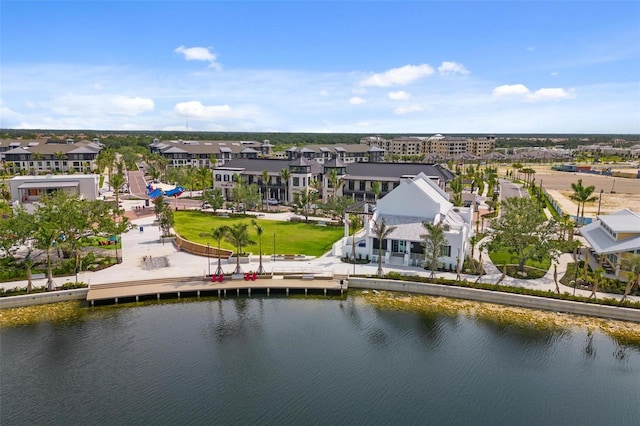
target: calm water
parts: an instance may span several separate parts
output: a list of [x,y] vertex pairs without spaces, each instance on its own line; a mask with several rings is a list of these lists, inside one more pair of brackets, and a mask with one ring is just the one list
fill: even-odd
[[347,300],[239,299],[96,309],[80,320],[1,329],[0,333],[0,425],[179,424],[498,424],[521,425],[525,424],[636,425],[640,420],[640,350],[621,346],[603,334],[588,336],[586,332],[549,332],[499,325],[465,317],[427,316],[405,312],[378,310],[351,296]]

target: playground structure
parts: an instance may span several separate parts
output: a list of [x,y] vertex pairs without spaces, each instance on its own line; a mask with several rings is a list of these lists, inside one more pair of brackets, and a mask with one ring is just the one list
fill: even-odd
[[173,188],[168,190],[164,190],[160,188],[154,188],[152,184],[148,184],[147,187],[147,194],[150,200],[154,200],[160,196],[175,197],[179,197],[186,189],[181,186],[176,186]]

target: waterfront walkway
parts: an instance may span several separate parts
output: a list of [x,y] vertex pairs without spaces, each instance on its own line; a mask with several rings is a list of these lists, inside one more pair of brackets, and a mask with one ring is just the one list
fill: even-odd
[[[122,235],[122,263],[100,271],[78,273],[78,281],[87,283],[91,286],[103,284],[161,279],[168,283],[181,278],[208,276],[217,269],[217,259],[192,255],[178,250],[172,242],[161,240],[159,227],[153,225],[154,215],[132,218],[135,228]],[[316,274],[319,270],[325,275],[342,277],[354,274],[376,275],[377,263],[354,265],[341,262],[339,257],[327,254],[315,259],[300,261],[272,261],[269,256],[263,256],[263,263],[267,274],[285,275],[289,272],[301,274]],[[505,276],[501,285],[556,291],[552,267],[543,278],[532,280],[525,280]],[[482,283],[496,283],[503,274],[490,262],[488,254],[483,252],[483,268],[488,273],[481,278]],[[429,276],[430,272],[418,267],[407,267],[382,265],[385,272],[394,271],[409,275]],[[562,254],[557,268],[558,280],[564,275],[568,263],[573,262],[572,254]],[[244,272],[258,271],[258,256],[254,256],[254,260],[249,264],[242,264]],[[27,281],[19,281],[0,283],[2,288],[26,287]],[[222,268],[226,275],[231,275],[236,265],[223,260]],[[75,276],[54,279],[56,285],[61,286],[66,282],[75,282]],[[437,272],[435,276],[454,280],[457,274],[446,272]],[[596,297],[621,299],[621,295],[608,294],[599,292]],[[125,209],[132,210],[128,203],[133,206],[140,205],[140,201],[124,201]],[[590,296],[590,290],[575,289],[575,295]],[[573,288],[559,284],[561,292],[573,293]],[[243,284],[244,280],[228,281],[225,285],[237,286]],[[34,286],[45,286],[46,279],[34,279]],[[478,276],[462,275],[463,280],[475,281]],[[640,301],[640,297],[629,296],[628,301]],[[267,214],[267,218],[276,218],[274,214]]]

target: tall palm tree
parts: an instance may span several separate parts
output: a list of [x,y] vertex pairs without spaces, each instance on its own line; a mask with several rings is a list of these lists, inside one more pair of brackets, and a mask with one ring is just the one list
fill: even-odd
[[228,231],[224,239],[237,248],[236,257],[237,263],[236,268],[233,273],[238,274],[244,273],[243,272],[240,266],[240,256],[242,253],[242,247],[250,244],[254,244],[256,243],[249,238],[248,229],[248,223],[237,223],[228,228]]
[[341,184],[341,180],[337,172],[337,169],[333,168],[332,168],[327,175],[327,178],[329,186],[332,190],[330,197],[331,199],[335,199],[340,188]]
[[283,168],[280,173],[280,176],[284,184],[285,190],[284,199],[286,205],[288,202],[288,188],[290,176],[291,176],[290,171],[288,168]]
[[624,302],[633,289],[637,289],[639,284],[640,278],[640,254],[627,253],[622,256],[622,268],[627,271],[627,283],[623,297],[621,298],[621,302]]
[[593,282],[592,291],[589,297],[589,298],[594,297],[594,299],[597,299],[596,293],[597,291],[598,285],[600,281],[604,274],[604,269],[600,267],[597,267],[593,272]]
[[[578,209],[576,219],[580,218],[579,224],[584,225],[584,208],[586,203],[595,201],[599,198],[596,196],[591,196],[595,189],[595,185],[591,185],[586,187],[582,185],[582,179],[579,179],[577,183],[572,183],[571,186],[574,192],[569,198],[574,201],[578,204]],[[580,216],[580,209],[582,205],[582,216]]]
[[258,236],[259,244],[259,267],[257,273],[260,274],[264,274],[265,272],[262,261],[262,245],[263,227],[254,219],[253,221],[252,219],[252,224],[255,228]]
[[202,191],[206,190],[207,188],[207,182],[210,176],[211,176],[211,172],[208,168],[204,167],[200,167],[202,168],[198,168],[196,174],[198,179],[200,180],[201,184]]
[[462,198],[461,194],[464,186],[461,177],[457,177],[449,183],[450,188],[453,193],[453,197],[452,201],[455,206],[462,206]]
[[427,230],[427,234],[420,235],[420,238],[424,239],[425,254],[425,264],[431,271],[429,279],[433,279],[436,271],[440,262],[440,258],[445,254],[445,249],[447,245],[447,240],[444,234],[444,230],[441,224],[434,224],[427,221],[422,222],[423,227]]
[[52,227],[47,225],[43,225],[38,230],[35,235],[36,246],[41,249],[45,250],[47,267],[47,291],[51,291],[55,290],[55,285],[53,279],[50,252],[52,246],[58,236],[57,230]]
[[110,184],[114,191],[116,202],[116,207],[115,211],[118,216],[120,212],[119,194],[125,183],[125,177],[121,174],[117,173],[110,176]]
[[265,189],[263,195],[264,202],[266,202],[267,210],[268,212],[269,208],[269,202],[268,204],[269,195],[269,174],[267,170],[263,170],[261,173],[262,180],[265,186]]
[[378,240],[378,264],[377,277],[383,277],[382,260],[382,253],[383,241],[397,228],[394,226],[387,226],[384,217],[378,222],[374,222],[373,225],[372,230],[374,234]]
[[217,241],[217,250],[218,266],[216,270],[215,275],[223,275],[224,272],[221,266],[221,242],[226,236],[228,232],[228,226],[218,226],[220,227],[213,228],[211,232],[207,233],[200,233],[200,237],[208,237],[212,238]]
[[377,201],[380,191],[380,182],[376,181],[373,181],[371,184],[371,190],[374,196],[374,202]]

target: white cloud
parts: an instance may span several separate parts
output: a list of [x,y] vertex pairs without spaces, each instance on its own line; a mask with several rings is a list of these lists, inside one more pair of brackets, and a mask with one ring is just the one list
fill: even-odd
[[389,87],[399,85],[406,85],[420,78],[433,74],[434,71],[432,67],[426,64],[420,65],[406,65],[402,67],[388,70],[383,73],[374,74],[360,82],[361,87],[362,86]]
[[211,120],[233,117],[234,112],[229,105],[216,105],[206,106],[198,101],[190,101],[186,102],[182,102],[175,105],[173,112],[179,115],[187,117],[190,119]]
[[552,76],[556,76],[560,73],[556,72],[551,72],[550,75]]
[[512,85],[504,85],[494,88],[492,92],[494,96],[507,96],[522,95],[526,95],[530,93],[529,89],[525,85],[521,84],[516,84]]
[[424,110],[424,109],[421,105],[417,104],[414,104],[410,105],[405,105],[399,106],[394,109],[394,114],[398,115],[402,115],[417,112]]
[[469,74],[469,71],[461,64],[454,62],[450,62],[444,61],[438,68],[438,72],[442,75],[455,74],[459,74],[464,75]]
[[505,85],[499,86],[493,89],[493,95],[498,97],[507,96],[519,96],[524,97],[525,100],[531,102],[548,101],[573,98],[574,96],[573,92],[567,90],[562,88],[541,88],[532,93],[524,84],[517,84],[513,85]]
[[568,99],[573,97],[572,93],[562,88],[542,88],[528,95],[527,98],[528,100],[533,102],[538,101],[543,101],[564,99]]
[[409,99],[411,96],[410,94],[404,91],[394,91],[388,93],[388,97],[393,100],[397,100],[397,101]]
[[177,48],[173,50],[176,53],[182,54],[185,60],[189,61],[193,60],[209,62],[209,67],[219,69],[221,68],[220,64],[216,62],[218,56],[210,51],[209,48],[201,47],[194,47],[186,48],[183,44]]
[[366,101],[362,98],[356,96],[349,99],[349,104],[354,105],[358,105],[366,103]]

